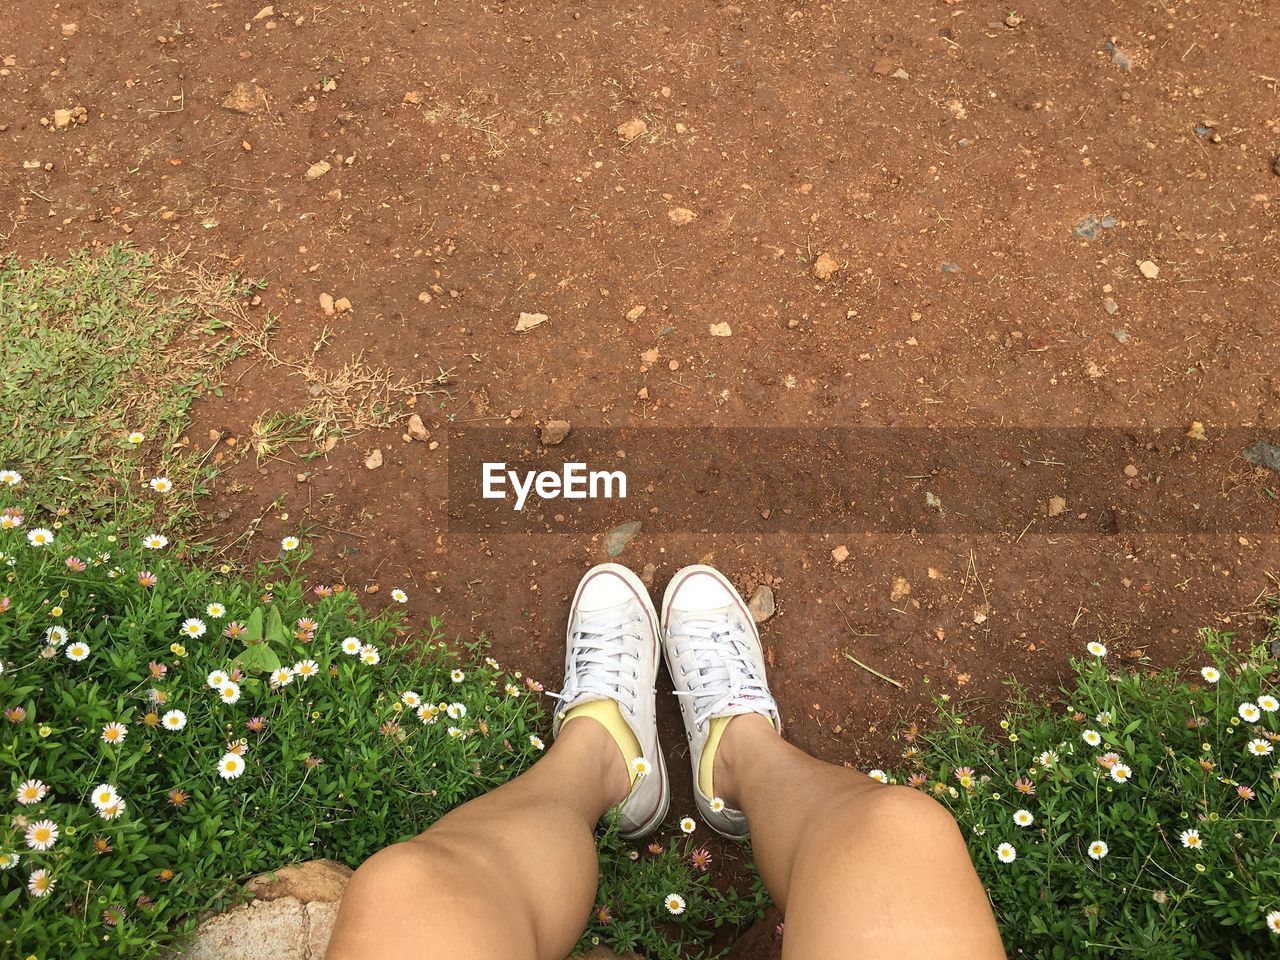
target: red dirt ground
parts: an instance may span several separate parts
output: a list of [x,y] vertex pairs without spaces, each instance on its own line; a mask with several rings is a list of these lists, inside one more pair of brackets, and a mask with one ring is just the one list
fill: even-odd
[[[448,392],[416,404],[440,446],[401,440],[402,427],[346,438],[322,459],[301,460],[306,444],[262,461],[232,455],[209,513],[209,534],[246,546],[251,555],[272,554],[281,534],[309,528],[318,579],[342,579],[380,604],[402,585],[415,618],[441,615],[451,633],[491,635],[496,657],[554,685],[559,679],[566,601],[583,570],[604,558],[601,538],[446,534],[446,431],[450,424],[571,420],[575,426],[936,425],[1275,427],[1280,409],[1277,219],[1280,208],[1280,88],[1274,56],[1280,22],[1269,3],[1029,3],[1014,17],[995,3],[536,4],[456,3],[275,4],[274,15],[255,20],[261,2],[140,2],[109,15],[95,2],[27,2],[0,13],[0,236],[23,257],[127,239],[143,247],[181,249],[268,280],[257,313],[278,315],[275,355],[315,363],[335,369],[355,355],[410,381],[453,370]],[[636,536],[618,560],[654,568],[657,589],[685,562],[711,560],[745,589],[771,582],[779,612],[762,628],[789,737],[822,757],[866,767],[893,759],[888,735],[899,721],[925,718],[937,693],[999,704],[1007,675],[1047,689],[1088,640],[1103,639],[1122,661],[1178,662],[1204,624],[1255,634],[1249,611],[1280,559],[1277,536],[1050,536],[1027,535]],[[216,429],[245,448],[259,416],[302,409],[309,397],[300,378],[253,355],[232,367],[223,394],[201,405],[192,443]],[[220,106],[235,82],[258,83],[266,97],[248,116]],[[88,122],[57,132],[39,121],[82,104]],[[1089,214],[1117,221],[1087,241],[1072,231]],[[545,312],[551,320],[522,335],[512,333],[520,312]],[[320,294],[350,298],[351,312],[323,315]],[[902,682],[898,691],[843,657],[844,651]],[[676,705],[663,698],[664,726],[675,746]],[[825,282],[813,270],[825,252],[840,268]],[[646,132],[626,141],[616,129],[640,118]],[[1132,61],[1128,71],[1113,61],[1109,40]],[[910,594],[891,599],[895,577],[910,583]]]

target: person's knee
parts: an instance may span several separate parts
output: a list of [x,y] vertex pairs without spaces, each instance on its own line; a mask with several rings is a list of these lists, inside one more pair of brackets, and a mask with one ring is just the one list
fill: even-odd
[[915,789],[903,786],[884,786],[861,792],[854,797],[844,798],[836,805],[831,818],[831,841],[865,847],[869,844],[893,847],[918,844],[932,846],[942,843],[952,843],[960,838],[958,827],[952,814],[934,799]]
[[348,884],[348,895],[353,892],[363,895],[379,898],[389,892],[410,889],[420,889],[434,877],[446,870],[450,859],[456,852],[450,850],[448,842],[434,839],[429,835],[389,845],[371,856],[357,869]]
[[375,893],[380,890],[401,888],[406,884],[412,884],[430,871],[429,863],[418,841],[407,841],[388,846],[374,854],[362,863],[349,882],[348,890],[366,893]]

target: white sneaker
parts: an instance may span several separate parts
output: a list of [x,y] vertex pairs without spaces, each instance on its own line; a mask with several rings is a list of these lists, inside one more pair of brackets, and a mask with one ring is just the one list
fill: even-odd
[[694,565],[678,570],[665,591],[662,610],[665,658],[681,708],[690,750],[695,800],[703,819],[720,834],[739,840],[750,833],[743,812],[726,807],[721,799],[705,795],[700,786],[700,766],[713,719],[757,712],[769,719],[781,734],[780,715],[765,678],[765,666],[756,626],[742,598],[726,577],[710,566]]
[[621,836],[630,840],[651,832],[665,817],[669,803],[669,788],[666,768],[657,734],[655,697],[659,655],[658,618],[647,590],[635,574],[618,564],[606,563],[591,568],[580,582],[570,608],[566,640],[565,677],[562,692],[551,695],[561,701],[553,725],[553,736],[558,734],[567,712],[577,706],[599,700],[616,701],[623,718],[638,740],[649,771],[635,779],[630,794],[619,804]]

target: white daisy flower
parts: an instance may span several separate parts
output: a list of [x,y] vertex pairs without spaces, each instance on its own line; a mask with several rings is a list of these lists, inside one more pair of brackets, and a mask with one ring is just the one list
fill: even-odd
[[681,818],[679,825],[682,832],[686,834],[692,834],[696,829],[697,823],[690,817]]
[[462,732],[457,726],[449,726],[446,731],[451,738],[458,738],[462,736]]
[[6,870],[11,868],[17,866],[20,861],[20,855],[13,852],[0,852],[0,870]]
[[1264,694],[1258,697],[1257,702],[1257,706],[1262,710],[1268,713],[1276,712],[1280,707],[1280,700],[1273,696]]
[[0,515],[0,529],[18,529],[24,524],[24,518],[22,515],[8,514]]
[[194,638],[200,637],[206,633],[207,627],[203,621],[197,618],[188,618],[180,625],[180,631],[183,635]]
[[1089,857],[1096,861],[1100,860],[1107,856],[1109,852],[1109,847],[1104,841],[1096,840],[1089,844],[1087,851]]
[[163,535],[153,533],[144,537],[142,541],[142,546],[147,549],[152,550],[160,550],[165,548],[169,542],[167,537]]
[[641,756],[633,759],[630,764],[630,768],[634,779],[642,778],[648,775],[652,772],[652,766],[646,757]]
[[1280,910],[1275,910],[1268,913],[1265,918],[1266,924],[1273,934],[1280,935]]
[[355,637],[346,637],[341,644],[341,649],[343,653],[350,655],[358,655],[363,645],[361,641]]
[[529,740],[531,745],[536,749],[540,751],[545,750],[545,745],[541,738],[535,735],[530,735]]
[[391,591],[391,596],[394,601],[401,604],[406,603],[408,598],[406,592],[399,588],[396,588]]
[[1272,743],[1262,738],[1254,738],[1249,741],[1247,745],[1248,752],[1255,756],[1266,756],[1271,754],[1274,748]]
[[128,443],[134,446],[139,445],[145,441],[145,437],[143,433],[137,431],[133,431],[127,436]]
[[291,669],[294,675],[305,679],[313,677],[317,675],[319,671],[317,662],[310,659],[296,662]]
[[8,486],[16,486],[22,482],[22,475],[16,471],[10,469],[0,470],[0,484]]
[[1013,822],[1020,827],[1028,827],[1034,823],[1034,816],[1029,810],[1023,809],[1019,809],[1013,815]]
[[30,545],[36,547],[41,547],[49,545],[53,542],[54,536],[52,532],[46,528],[34,528],[28,532],[27,538]]
[[1180,837],[1180,841],[1185,848],[1192,849],[1198,849],[1202,847],[1203,843],[1202,839],[1198,830],[1194,829],[1188,829],[1181,832]]
[[291,684],[293,679],[293,671],[288,667],[283,666],[271,672],[270,679],[270,683],[272,687],[277,688]]
[[1083,741],[1090,746],[1095,747],[1101,745],[1102,738],[1099,732],[1091,729],[1086,729],[1082,734]]
[[1118,783],[1125,783],[1131,778],[1132,772],[1130,767],[1123,763],[1116,763],[1111,766],[1109,773],[1112,779]]
[[380,661],[380,653],[376,646],[369,644],[364,644],[359,651],[360,658],[365,664],[372,665],[377,665]]
[[162,494],[166,494],[172,490],[172,482],[166,477],[154,477],[149,482],[149,487],[155,492]]
[[506,694],[509,698],[517,698],[521,696],[521,689],[514,684],[510,683],[506,684],[504,689]]
[[27,827],[24,838],[29,849],[40,851],[45,851],[51,849],[56,845],[59,835],[58,825],[53,821],[46,818],[32,823]]
[[685,911],[686,905],[685,899],[679,894],[672,893],[667,895],[664,899],[665,906],[669,913],[677,916],[681,914]]
[[1048,769],[1058,762],[1059,757],[1056,751],[1048,750],[1043,752],[1037,757],[1037,761],[1043,768]]
[[416,709],[420,705],[421,701],[419,694],[414,691],[408,690],[401,693],[401,701],[407,706],[412,709]]
[[300,540],[294,536],[286,536],[281,541],[281,549],[286,552],[290,552],[296,550],[300,545]]
[[486,657],[485,662],[491,669],[496,671],[501,669],[498,661],[491,657]]
[[16,792],[16,799],[19,804],[30,805],[38,803],[48,795],[48,788],[42,781],[35,779],[28,779],[19,785]]
[[1017,857],[1017,853],[1016,848],[1011,844],[1006,842],[1000,844],[996,850],[996,857],[1003,863],[1011,863],[1015,861]]
[[173,731],[178,731],[183,729],[187,723],[187,719],[185,713],[178,709],[172,709],[164,714],[161,719],[162,725],[167,729]]
[[465,718],[467,711],[466,706],[459,702],[451,702],[446,707],[446,712],[451,719],[458,720]]
[[1086,648],[1089,653],[1095,657],[1102,658],[1107,655],[1107,649],[1105,645],[1097,641],[1093,641],[1087,644]]
[[463,682],[465,678],[465,673],[461,670],[456,668],[452,670],[450,675],[452,682],[457,683]]
[[119,744],[124,742],[127,737],[127,726],[118,722],[113,722],[103,726],[101,734],[101,739],[105,742],[111,744]]
[[244,772],[245,763],[242,757],[235,753],[228,752],[223,755],[218,764],[218,772],[221,779],[230,780],[238,777]]
[[69,635],[67,629],[61,626],[52,626],[47,629],[45,634],[47,642],[52,646],[56,647],[60,646],[66,642]]
[[226,609],[223,604],[216,602],[212,602],[207,605],[206,610],[206,615],[212,619],[220,619],[226,614]]
[[1114,719],[1112,711],[1107,710],[1101,712],[1095,716],[1095,720],[1104,727],[1110,727]]
[[98,810],[102,810],[119,802],[119,797],[114,785],[103,783],[95,787],[90,795],[90,803]]
[[432,704],[424,704],[417,709],[416,713],[421,722],[425,724],[435,724],[438,713],[438,708]]
[[215,690],[219,690],[228,683],[230,679],[227,673],[221,670],[214,670],[207,675],[206,682],[208,687]]
[[725,809],[725,803],[723,799],[719,797],[713,797],[711,800],[709,805],[712,812],[719,813]]
[[1261,716],[1261,712],[1257,705],[1249,702],[1245,702],[1240,704],[1237,711],[1240,717],[1247,722],[1253,723],[1258,721]]
[[1212,666],[1204,666],[1200,671],[1202,678],[1207,682],[1211,684],[1216,684],[1219,680],[1221,675],[1219,670]]
[[30,893],[33,897],[39,898],[47,896],[57,882],[50,874],[48,870],[42,868],[32,872],[29,878],[27,886]]
[[90,652],[88,645],[81,642],[76,642],[67,646],[65,653],[66,657],[75,662],[80,662],[87,658]]
[[866,773],[868,777],[883,784],[888,784],[888,775],[882,770],[878,769],[874,769]]
[[224,704],[234,704],[240,699],[240,690],[239,685],[235,681],[227,680],[221,687],[219,691],[220,698]]
[[126,802],[122,799],[118,799],[115,803],[100,809],[98,812],[100,817],[105,820],[113,820],[118,818],[123,814],[126,807]]

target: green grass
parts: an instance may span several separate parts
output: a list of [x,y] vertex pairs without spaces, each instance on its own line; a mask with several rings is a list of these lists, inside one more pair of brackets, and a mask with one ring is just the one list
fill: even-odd
[[[930,731],[910,739],[900,780],[936,796],[957,818],[993,904],[1010,956],[1071,960],[1142,956],[1148,960],[1275,957],[1280,938],[1267,924],[1280,922],[1280,766],[1280,687],[1276,665],[1263,647],[1241,654],[1232,647],[1230,635],[1205,629],[1203,653],[1179,670],[1131,670],[1109,664],[1102,646],[1075,662],[1075,681],[1047,703],[1016,690],[997,729],[985,730],[944,702]],[[1280,619],[1272,615],[1270,640],[1280,635]]]
[[[73,509],[88,506],[105,515],[155,476],[167,476],[176,483],[161,520],[178,518],[212,477],[199,437],[184,447],[179,442],[193,400],[207,390],[216,390],[216,374],[237,352],[236,328],[246,325],[242,304],[253,286],[234,277],[214,275],[175,259],[161,260],[128,247],[115,246],[101,254],[77,253],[64,262],[47,260],[25,263],[11,259],[0,265],[0,360],[6,373],[0,387],[0,469],[14,469],[58,483],[58,505]],[[125,440],[132,430],[148,438],[137,448]]]

